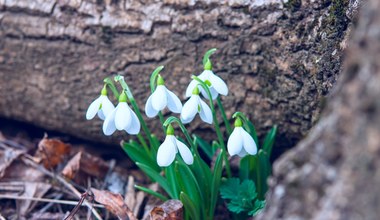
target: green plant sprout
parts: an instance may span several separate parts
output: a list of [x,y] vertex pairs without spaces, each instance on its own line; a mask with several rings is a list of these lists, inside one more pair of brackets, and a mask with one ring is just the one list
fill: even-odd
[[[227,207],[234,219],[244,219],[257,214],[265,205],[265,194],[268,188],[266,180],[271,173],[271,165],[269,160],[272,150],[278,126],[273,127],[260,145],[253,123],[242,113],[237,111],[231,119],[227,118],[220,96],[228,96],[228,88],[226,83],[212,71],[212,65],[210,57],[216,50],[215,48],[206,52],[203,58],[204,71],[198,76],[193,76],[185,92],[188,99],[183,106],[179,98],[166,87],[164,78],[160,74],[164,67],[160,66],[153,71],[150,77],[151,94],[146,102],[145,113],[148,118],[159,117],[163,130],[166,135],[165,139],[162,143],[149,129],[141,113],[130,89],[122,76],[116,75],[113,80],[109,78],[104,79],[104,84],[99,97],[91,103],[86,113],[87,120],[91,120],[97,115],[104,122],[102,126],[104,135],[111,135],[117,130],[123,130],[132,135],[137,135],[137,141],[132,139],[127,142],[122,142],[122,148],[135,164],[153,181],[159,184],[165,193],[156,192],[142,186],[135,187],[164,201],[170,199],[179,199],[184,205],[184,219],[199,219],[210,220],[214,218],[216,206],[222,204],[220,198],[224,199]],[[191,135],[184,125],[192,122],[198,113],[201,120],[213,126],[218,139],[210,143],[195,134]],[[241,157],[238,173],[233,173],[228,159],[235,155]],[[111,90],[118,102],[116,108],[107,97],[107,87]],[[177,117],[171,115],[165,119],[162,112],[166,108],[173,113],[181,114]],[[179,128],[185,139],[175,135],[175,128]],[[116,88],[115,81],[122,87],[121,92]],[[221,116],[223,124],[218,121],[217,112]],[[234,119],[234,130],[229,124]],[[203,96],[208,102],[202,100]],[[225,128],[224,133],[221,126]],[[210,161],[214,161],[211,166]]]

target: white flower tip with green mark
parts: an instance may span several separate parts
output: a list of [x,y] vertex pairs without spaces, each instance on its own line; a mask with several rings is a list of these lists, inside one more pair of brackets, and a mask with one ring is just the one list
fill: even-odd
[[136,115],[130,108],[127,103],[122,101],[118,104],[114,110],[107,116],[103,124],[103,133],[108,136],[108,135],[112,135],[116,130],[124,130],[128,133],[134,135],[139,133],[140,129],[141,126],[137,116]]
[[257,146],[255,142],[249,133],[244,130],[242,126],[237,126],[233,131],[230,136],[227,143],[227,149],[229,153],[231,156],[236,155],[242,157],[248,154],[253,155],[257,154]]
[[[224,95],[224,96],[228,95],[228,88],[226,84],[220,77],[216,75],[210,70],[205,70],[197,77],[202,80],[206,82],[206,81],[210,83],[209,87],[211,95],[213,100],[217,98],[218,94]],[[194,78],[187,87],[185,96],[189,98],[192,94],[193,89],[197,86],[199,82],[197,82]],[[199,88],[202,94],[205,98],[209,99],[209,98],[206,92],[203,88]]]
[[209,124],[212,124],[213,119],[211,110],[209,106],[202,100],[201,100],[199,95],[193,94],[192,95],[188,101],[183,106],[180,118],[183,124],[189,123],[194,119],[196,114],[199,113],[200,116],[203,121]]
[[190,165],[193,164],[193,156],[190,150],[185,144],[180,141],[176,139],[174,135],[168,134],[170,135],[167,135],[164,141],[160,146],[157,153],[157,164],[161,167],[165,167],[170,166],[170,165],[174,160],[177,153],[179,150],[180,155],[186,164]]
[[86,115],[86,119],[89,120],[93,119],[94,118],[97,113],[98,115],[98,117],[102,120],[104,120],[114,109],[115,108],[111,101],[109,100],[107,96],[103,94],[103,89],[102,91],[102,95],[101,95],[90,104],[87,110]]
[[169,110],[174,113],[180,113],[182,109],[182,104],[179,98],[172,92],[165,87],[166,86],[162,84],[157,86],[155,90],[149,97],[146,103],[145,107],[145,111],[146,115],[150,118],[157,116],[158,112],[163,110],[167,106]]

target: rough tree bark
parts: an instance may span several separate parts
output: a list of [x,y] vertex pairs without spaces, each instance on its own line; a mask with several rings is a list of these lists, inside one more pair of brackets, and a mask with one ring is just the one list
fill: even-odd
[[[117,72],[125,75],[142,108],[148,96],[148,82],[151,71],[159,65],[166,65],[163,75],[169,88],[182,96],[189,81],[190,75],[201,71],[201,57],[206,50],[213,47],[220,48],[213,58],[215,71],[229,83],[230,95],[223,98],[229,116],[236,110],[247,113],[262,133],[275,123],[279,125],[279,146],[291,146],[306,133],[318,117],[322,100],[334,83],[340,68],[341,56],[350,19],[351,8],[348,0],[258,0],[246,1],[224,0],[198,1],[182,0],[148,1],[110,0],[0,0],[0,116],[29,122],[45,128],[65,132],[84,138],[109,142],[111,138],[102,136],[100,120],[85,121],[84,116],[88,104],[98,96],[103,78]],[[193,127],[208,128],[198,122]],[[159,127],[154,122],[151,127]],[[114,140],[121,140],[114,136]]]
[[347,58],[343,72],[323,114],[320,120],[312,130],[306,139],[279,159],[274,168],[274,176],[271,181],[272,188],[268,197],[268,207],[259,219],[315,219],[374,220],[379,219],[380,213],[380,155],[380,34],[380,2],[376,0],[369,0],[364,2],[360,17],[347,53]]

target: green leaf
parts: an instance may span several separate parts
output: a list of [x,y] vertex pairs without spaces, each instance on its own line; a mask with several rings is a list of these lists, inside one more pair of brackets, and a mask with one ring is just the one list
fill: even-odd
[[240,160],[240,165],[239,176],[242,181],[245,179],[250,179],[254,181],[255,183],[257,180],[257,178],[255,174],[255,169],[257,161],[257,155],[247,155]]
[[156,79],[161,70],[165,67],[164,66],[160,66],[156,68],[152,73],[150,79],[150,84],[151,92],[153,93],[156,87]]
[[172,195],[174,196],[173,199],[179,199],[179,186],[176,177],[175,169],[175,165],[173,162],[169,167],[165,168],[165,174],[171,188]]
[[258,190],[259,195],[258,198],[262,200],[266,199],[265,198],[265,193],[267,192],[268,188],[267,179],[269,176],[271,172],[271,168],[269,158],[266,152],[262,150],[259,150],[258,156],[259,166],[259,171],[260,169],[259,175],[261,176],[260,181],[261,188],[260,191]]
[[238,187],[239,191],[240,197],[244,197],[244,199],[250,200],[254,200],[256,197],[257,196],[255,184],[252,180],[247,179],[243,181],[240,187]]
[[265,208],[266,202],[265,200],[256,200],[254,204],[254,208],[248,213],[248,215],[253,216],[257,215],[259,212]]
[[152,179],[155,181],[168,193],[171,198],[174,198],[174,195],[173,195],[170,187],[166,179],[157,172],[150,167],[144,164],[137,162],[136,165]]
[[[212,188],[211,182],[212,176],[212,174],[209,165],[200,157],[196,147],[192,149],[194,156],[194,162],[192,166],[189,166],[196,179],[201,190],[201,195],[203,195],[203,201],[205,214],[209,213],[210,205],[210,196]],[[197,146],[195,142],[197,140],[193,139],[194,146]]]
[[135,185],[136,186],[133,186],[139,190],[143,191],[160,199],[164,201],[166,201],[169,199],[160,193],[154,191],[148,188],[146,188],[141,186]]
[[237,178],[231,178],[229,179],[228,179],[224,182],[222,184],[220,188],[220,193],[222,198],[225,199],[234,199],[237,195],[237,189],[239,189],[240,185],[240,180]]
[[186,212],[188,212],[190,216],[190,219],[201,219],[199,214],[200,214],[197,210],[194,203],[193,202],[186,193],[182,192],[180,194],[180,199],[184,206]]
[[151,144],[151,157],[155,159],[153,160],[156,160],[157,154],[158,149],[160,145],[160,143],[157,137],[153,134],[151,136],[152,143]]
[[217,49],[215,48],[213,48],[209,50],[205,53],[202,61],[203,65],[205,65],[207,61],[208,61],[210,56],[214,53],[215,53]]
[[230,211],[238,214],[245,210],[241,205],[240,203],[230,202],[231,203],[227,203],[227,207]]
[[202,192],[198,184],[197,180],[193,174],[190,169],[184,162],[179,160],[175,162],[175,170],[176,178],[179,184],[180,188],[180,190],[187,194],[195,203],[195,205],[197,208],[197,210],[200,210],[200,207],[201,201],[204,201],[202,196]]
[[253,201],[256,199],[257,195],[255,187],[255,183],[252,180],[246,179],[240,184],[240,179],[236,178],[231,178],[224,182],[221,187],[221,194],[222,198],[230,200],[227,204],[227,206],[230,211],[238,214],[244,211],[245,212],[252,210],[253,206]]
[[218,199],[218,194],[220,187],[221,183],[222,171],[223,163],[223,159],[225,152],[222,150],[221,150],[215,161],[214,171],[213,175],[212,182],[211,186],[213,187],[211,190],[211,196],[210,214],[209,212],[210,219],[213,219],[214,211],[215,211],[216,203]]
[[268,155],[268,157],[270,157],[274,143],[276,134],[277,132],[277,125],[274,125],[270,131],[266,136],[263,143],[263,148],[262,148]]
[[199,137],[195,135],[193,135],[193,137],[195,140],[195,144],[199,145],[199,146],[206,155],[208,158],[208,159],[212,160],[212,158],[215,152],[214,148],[208,143],[206,141]]
[[151,160],[153,159],[148,155],[147,154],[143,147],[141,146],[136,142],[133,142],[129,143],[125,142],[122,144],[122,148],[127,154],[135,163],[140,162],[138,163],[144,164],[150,167],[157,172],[160,172],[161,169],[157,164],[155,160]]

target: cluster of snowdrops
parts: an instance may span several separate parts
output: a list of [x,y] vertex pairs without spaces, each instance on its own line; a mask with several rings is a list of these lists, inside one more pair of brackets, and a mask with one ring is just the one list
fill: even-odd
[[[234,127],[233,131],[227,117],[220,96],[228,95],[228,86],[222,79],[213,72],[210,57],[217,49],[211,49],[204,54],[203,61],[204,71],[198,76],[193,76],[186,90],[185,95],[188,99],[183,106],[177,95],[168,89],[163,78],[160,73],[164,66],[157,67],[151,75],[150,80],[151,94],[145,104],[145,113],[148,118],[158,117],[167,138],[161,144],[156,135],[152,134],[146,124],[130,89],[122,76],[115,76],[113,80],[106,77],[100,96],[91,103],[85,116],[89,120],[97,116],[104,121],[102,128],[105,135],[111,135],[117,130],[123,130],[132,135],[137,135],[137,141],[132,140],[122,143],[123,149],[142,171],[159,184],[166,193],[160,193],[141,186],[135,187],[163,200],[178,199],[185,205],[185,219],[213,219],[219,198],[223,198],[232,217],[241,219],[257,214],[265,205],[265,193],[267,189],[266,179],[271,174],[271,166],[269,160],[276,132],[276,125],[271,129],[260,146],[254,126],[242,112],[233,113]],[[208,142],[194,134],[191,136],[184,125],[193,121],[197,114],[205,123],[213,124],[218,139],[212,142]],[[235,155],[241,157],[239,171],[233,175],[228,158]],[[169,116],[166,120],[161,112],[166,108],[173,113],[179,113],[181,117]],[[116,108],[108,97],[107,89],[110,89],[118,101]],[[175,136],[175,124],[181,129],[183,135]],[[217,115],[217,108],[221,116],[223,123],[219,123]],[[122,88],[120,93],[114,82],[119,83]],[[209,102],[208,105],[202,98]],[[223,124],[225,129],[220,129]],[[227,139],[227,149],[225,142]]]

